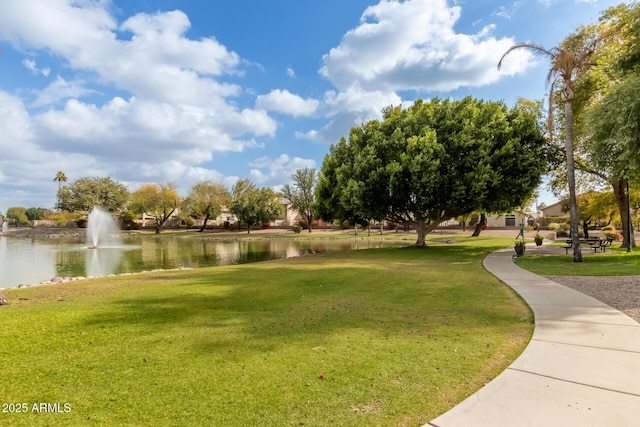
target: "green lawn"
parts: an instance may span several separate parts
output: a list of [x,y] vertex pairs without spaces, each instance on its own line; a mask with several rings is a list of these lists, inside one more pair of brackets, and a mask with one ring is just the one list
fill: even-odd
[[[260,263],[128,276],[25,289],[3,291],[13,304],[0,307],[0,357],[3,367],[0,394],[5,411],[0,414],[0,426],[65,425],[188,426],[274,426],[297,425],[326,426],[421,425],[449,409],[501,372],[524,349],[532,330],[532,317],[526,305],[509,289],[482,268],[482,260],[488,252],[511,244],[511,239],[459,238],[460,244],[434,244],[427,248],[382,249],[317,255]],[[61,413],[33,412],[33,404],[48,403]],[[27,413],[7,413],[10,404],[26,404]]]
[[533,256],[527,255],[523,257],[517,258],[516,262],[519,266],[539,275],[595,276],[615,276],[640,275],[640,248],[635,248],[633,252],[628,253],[619,248],[612,248],[607,250],[605,254],[583,254],[583,263],[574,263],[572,254],[564,256]]

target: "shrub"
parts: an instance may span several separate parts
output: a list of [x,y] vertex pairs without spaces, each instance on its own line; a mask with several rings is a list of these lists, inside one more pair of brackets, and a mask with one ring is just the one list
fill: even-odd
[[301,232],[303,228],[299,225],[294,225],[292,228],[292,229],[294,232],[295,233],[299,233]]
[[552,231],[558,231],[562,228],[560,224],[556,223],[549,223],[548,225],[548,229]]
[[309,228],[309,224],[308,223],[305,219],[302,219],[297,222],[298,227],[299,226],[303,228],[301,229],[307,229]]

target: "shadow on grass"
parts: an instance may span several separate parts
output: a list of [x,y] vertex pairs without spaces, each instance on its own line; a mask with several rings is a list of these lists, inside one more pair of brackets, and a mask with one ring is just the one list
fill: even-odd
[[379,336],[414,334],[432,336],[454,330],[479,333],[486,328],[501,328],[523,320],[523,313],[514,313],[509,292],[481,267],[481,261],[488,248],[448,245],[436,247],[392,249],[321,255],[258,264],[153,275],[138,280],[144,284],[133,289],[129,296],[109,301],[82,320],[83,325],[100,327],[135,326],[141,334],[156,334],[164,330],[203,336],[196,345],[206,349],[212,346],[227,346],[244,341],[273,345],[279,340],[286,342],[308,336],[326,336],[345,330],[361,330]]

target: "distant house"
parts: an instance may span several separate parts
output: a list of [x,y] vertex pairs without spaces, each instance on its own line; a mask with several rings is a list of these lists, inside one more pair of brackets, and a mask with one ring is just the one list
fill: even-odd
[[[290,201],[281,197],[280,201],[282,205],[282,215],[278,217],[270,223],[274,226],[290,226],[295,224],[298,220],[302,219],[298,212],[291,207]],[[221,225],[228,221],[231,225],[237,223],[237,217],[230,212],[227,208],[224,208],[222,214],[213,220],[211,224]]]
[[563,201],[561,201],[546,207],[542,208],[542,212],[544,217],[560,217],[567,216],[567,212],[563,211]]
[[527,211],[515,211],[507,214],[491,216],[487,216],[487,223],[489,227],[504,227],[508,228],[511,227],[516,228],[523,224],[526,226],[531,226],[535,224],[538,216],[534,213]]

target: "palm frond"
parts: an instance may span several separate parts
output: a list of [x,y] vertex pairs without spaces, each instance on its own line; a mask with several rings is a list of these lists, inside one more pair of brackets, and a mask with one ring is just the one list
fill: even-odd
[[550,50],[538,45],[531,43],[517,43],[509,48],[502,56],[499,61],[497,65],[498,70],[500,70],[502,66],[502,63],[506,56],[508,56],[512,51],[520,49],[525,49],[530,50],[536,55],[543,55],[551,57],[555,56],[554,52],[554,48]]

